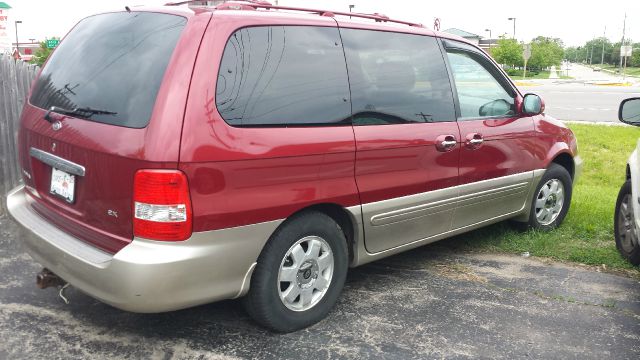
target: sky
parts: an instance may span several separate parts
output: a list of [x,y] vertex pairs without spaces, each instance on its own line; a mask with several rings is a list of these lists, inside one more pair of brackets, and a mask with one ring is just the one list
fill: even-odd
[[[490,29],[493,37],[505,34],[510,37],[513,33],[513,21],[508,20],[509,17],[516,17],[516,39],[527,42],[538,35],[561,38],[567,46],[581,45],[590,39],[602,36],[606,25],[606,36],[613,41],[621,41],[625,11],[627,15],[627,37],[640,43],[640,0],[612,0],[604,2],[571,1],[563,0],[512,1],[494,0],[476,1],[463,0],[441,1],[397,0],[278,0],[280,5],[347,11],[350,4],[356,5],[353,11],[367,13],[379,12],[393,18],[421,23],[431,29],[435,18],[440,18],[442,31],[448,28],[457,28],[489,38],[489,32],[484,29]],[[20,43],[32,38],[39,40],[55,36],[63,37],[77,21],[89,15],[104,11],[122,9],[126,6],[147,5],[160,5],[169,0],[2,0],[12,6],[10,24],[20,19],[19,30]],[[10,34],[15,34],[12,28]],[[270,0],[273,4],[277,0]]]

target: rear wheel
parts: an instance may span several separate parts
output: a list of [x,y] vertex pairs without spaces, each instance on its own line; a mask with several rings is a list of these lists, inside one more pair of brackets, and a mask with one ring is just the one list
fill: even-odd
[[268,242],[260,256],[251,280],[250,291],[243,301],[247,312],[260,324],[275,331],[284,332],[294,331],[311,325],[323,319],[334,306],[343,287],[346,276],[348,264],[346,241],[344,234],[336,222],[327,215],[317,212],[307,212],[292,218],[279,229]]
[[635,219],[633,207],[633,199],[631,189],[631,180],[624,183],[619,192],[616,204],[614,219],[614,230],[616,246],[621,255],[633,264],[640,265],[640,247],[638,239],[638,229],[635,223]]
[[529,220],[527,225],[532,228],[544,231],[548,231],[557,227],[562,223],[568,211],[570,205],[572,193],[572,180],[570,175],[565,168],[552,162],[543,176],[534,193],[531,208]]

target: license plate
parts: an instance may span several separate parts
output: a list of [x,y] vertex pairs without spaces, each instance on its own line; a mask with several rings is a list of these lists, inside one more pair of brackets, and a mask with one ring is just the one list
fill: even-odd
[[71,204],[74,200],[75,176],[60,170],[53,168],[52,173],[50,191],[53,194],[61,197]]

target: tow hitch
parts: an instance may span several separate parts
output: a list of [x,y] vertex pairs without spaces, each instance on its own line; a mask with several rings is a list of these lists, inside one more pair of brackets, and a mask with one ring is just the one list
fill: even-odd
[[37,287],[41,289],[45,289],[49,287],[60,287],[59,295],[67,305],[69,303],[68,299],[64,295],[64,290],[70,285],[57,275],[48,269],[44,268],[36,277],[36,283]]

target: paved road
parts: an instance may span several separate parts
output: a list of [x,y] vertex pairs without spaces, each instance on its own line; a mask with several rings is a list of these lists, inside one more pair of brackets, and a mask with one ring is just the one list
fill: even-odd
[[640,87],[621,87],[592,85],[580,83],[560,83],[554,84],[549,82],[532,86],[520,86],[521,91],[536,93],[544,99],[546,107],[546,113],[560,120],[598,122],[618,122],[618,108],[621,100],[631,97],[640,97]]
[[[578,64],[570,64],[569,67],[568,76],[570,76],[576,80],[583,81],[602,81],[617,82],[622,81],[622,78],[619,76],[606,71],[594,71],[592,68]],[[565,67],[561,67],[562,74],[566,75]]]
[[[519,86],[522,92],[532,92],[540,95],[545,100],[546,108],[546,113],[561,120],[597,122],[618,122],[617,114],[619,105],[622,100],[631,97],[640,97],[640,83],[636,83],[632,86],[612,86],[594,85],[594,83],[612,82],[622,82],[621,77],[605,72],[595,72],[590,68],[581,65],[571,64],[569,73],[574,79],[569,81],[565,80],[541,80],[530,82],[531,86]],[[566,74],[565,70],[561,70],[561,74]],[[522,81],[517,83],[524,84]]]
[[165,314],[145,315],[123,312],[100,303],[73,289],[68,292],[71,305],[64,305],[53,289],[37,290],[33,280],[40,267],[19,249],[15,225],[6,218],[0,218],[0,359],[100,359],[104,358],[181,359],[225,359],[248,358],[271,359],[368,359],[483,358],[501,359],[524,358],[552,358],[640,359],[640,283],[634,279],[516,256],[454,253],[455,240],[438,243],[352,270],[338,305],[326,320],[306,330],[284,335],[271,334],[259,328],[248,319],[238,302],[228,301]]

